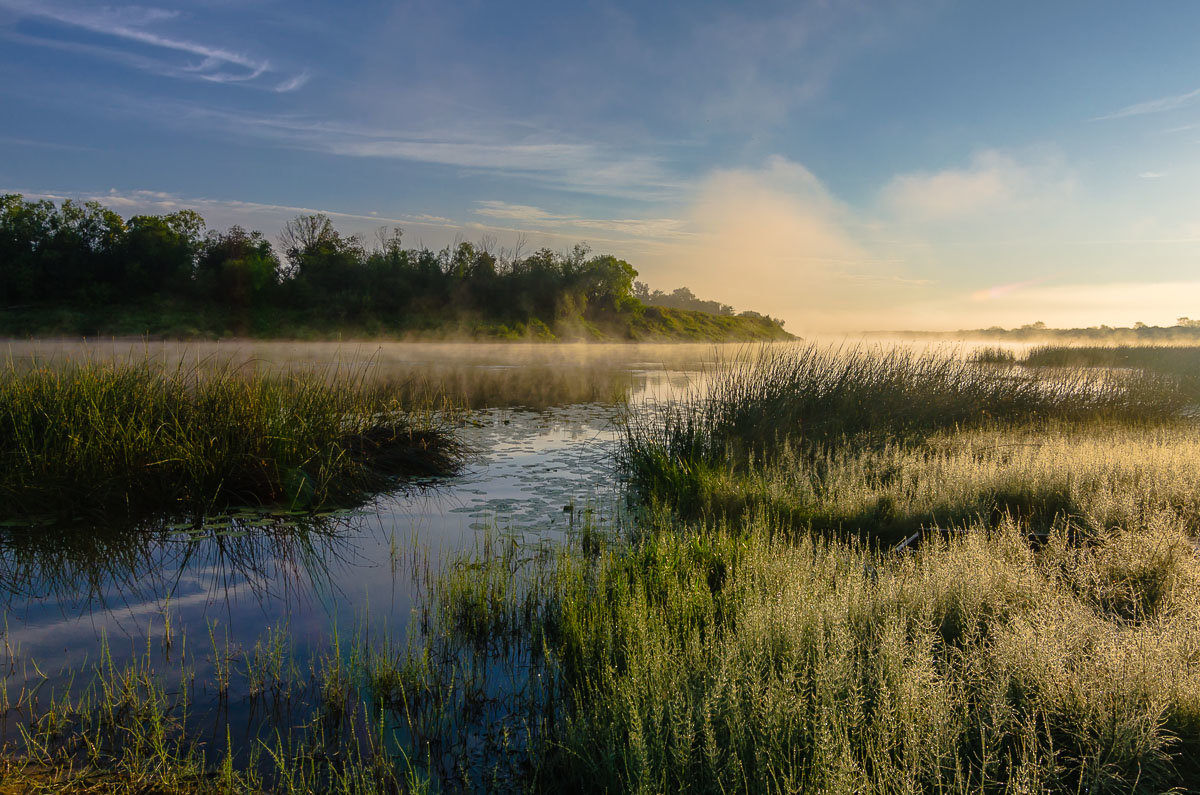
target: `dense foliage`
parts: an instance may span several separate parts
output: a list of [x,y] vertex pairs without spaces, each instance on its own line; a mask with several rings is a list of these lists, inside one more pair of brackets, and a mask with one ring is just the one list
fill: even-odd
[[[248,331],[254,317],[265,312],[302,313],[306,321],[318,326],[386,327],[392,330],[487,326],[495,336],[551,336],[569,326],[576,336],[596,336],[621,328],[632,334],[647,308],[632,295],[636,271],[629,263],[610,255],[594,255],[582,244],[563,254],[551,250],[495,252],[487,245],[462,242],[438,251],[403,246],[400,229],[381,230],[374,244],[338,232],[328,217],[319,214],[299,216],[285,226],[277,249],[262,233],[235,226],[224,232],[206,229],[205,219],[192,210],[125,218],[95,202],[26,201],[21,195],[0,195],[0,308],[93,307],[100,305],[143,306],[163,298],[174,307],[217,308],[233,314],[235,331]],[[668,317],[657,311],[651,319]]]

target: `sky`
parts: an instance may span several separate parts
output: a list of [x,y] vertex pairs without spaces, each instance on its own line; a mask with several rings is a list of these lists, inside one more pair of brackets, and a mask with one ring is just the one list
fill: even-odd
[[125,215],[196,208],[215,229],[238,223],[273,235],[297,213],[327,212],[341,231],[370,237],[379,226],[400,226],[408,243],[438,248],[462,239],[566,250],[579,241],[630,261],[653,288],[689,287],[698,295],[783,318],[792,332],[1009,326],[1042,321],[1052,326],[1171,325],[1180,316],[1200,316],[1200,47],[1200,4],[1193,2],[760,2],[314,2],[303,0],[213,0],[145,5],[58,0],[0,0],[0,193],[98,200]]

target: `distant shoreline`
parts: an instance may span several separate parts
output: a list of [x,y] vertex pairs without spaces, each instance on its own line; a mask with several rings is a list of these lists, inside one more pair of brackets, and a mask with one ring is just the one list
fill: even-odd
[[877,330],[860,332],[861,336],[869,338],[935,339],[973,341],[977,340],[1027,342],[1053,342],[1076,341],[1147,344],[1177,342],[1191,342],[1200,343],[1200,324],[1182,317],[1189,325],[1116,327],[1102,326],[1079,328],[1051,328],[1036,324],[1010,329],[995,327],[983,329],[964,329],[949,331],[894,330],[890,331]]
[[715,315],[698,311],[648,306],[638,313],[619,316],[608,323],[589,322],[576,317],[549,324],[538,322],[508,326],[472,316],[401,318],[373,317],[342,323],[312,318],[311,313],[268,308],[247,312],[214,307],[168,305],[164,307],[108,307],[97,309],[70,307],[25,307],[0,310],[0,338],[16,340],[41,339],[110,339],[180,341],[256,340],[333,341],[363,341],[501,343],[656,343],[784,341],[796,338],[771,318]]

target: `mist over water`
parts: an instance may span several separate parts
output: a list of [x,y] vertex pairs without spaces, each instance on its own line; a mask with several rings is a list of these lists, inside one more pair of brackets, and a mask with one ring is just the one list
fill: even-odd
[[[201,525],[163,517],[133,528],[94,526],[4,528],[0,536],[0,595],[7,620],[5,652],[10,688],[40,680],[23,662],[35,659],[53,687],[65,687],[75,673],[109,652],[118,665],[151,650],[169,660],[168,631],[195,650],[217,646],[248,654],[268,628],[285,632],[296,660],[328,647],[332,634],[364,631],[402,638],[444,557],[499,539],[537,553],[584,526],[620,527],[624,509],[613,455],[623,414],[695,388],[721,359],[747,355],[747,346],[358,344],[230,342],[214,343],[40,341],[7,343],[6,356],[12,367],[63,366],[79,360],[151,360],[167,368],[241,367],[279,371],[315,370],[335,378],[354,377],[405,392],[413,401],[445,399],[472,410],[459,419],[458,435],[471,451],[467,467],[457,477],[420,479],[351,509],[300,515],[249,509],[209,516]],[[215,653],[198,655],[198,680],[214,675]]]
[[[5,343],[5,355],[11,367],[63,367],[82,360],[148,360],[166,368],[240,368],[278,372],[309,371],[378,384],[415,402],[445,400],[470,411],[456,416],[457,434],[471,452],[466,469],[455,477],[419,479],[353,508],[295,515],[247,508],[208,517],[201,525],[165,518],[135,528],[73,527],[6,528],[0,535],[0,594],[8,621],[5,635],[10,687],[39,680],[22,662],[35,659],[53,686],[66,686],[74,673],[109,653],[119,665],[151,650],[170,662],[170,637],[183,638],[197,654],[198,682],[216,675],[217,647],[250,655],[267,630],[287,634],[292,659],[305,659],[328,648],[331,637],[357,631],[400,638],[425,604],[433,575],[448,557],[491,543],[515,543],[529,555],[548,554],[564,538],[586,526],[618,532],[628,521],[615,458],[624,417],[701,391],[724,368],[759,356],[770,347],[759,345],[581,345],[275,342],[239,341],[200,343],[111,340],[101,342],[41,341]],[[828,339],[831,349],[893,348],[899,341]],[[964,346],[909,341],[914,351],[962,352]],[[223,709],[235,715],[253,704],[234,696]],[[1021,356],[1025,345],[1007,346]]]

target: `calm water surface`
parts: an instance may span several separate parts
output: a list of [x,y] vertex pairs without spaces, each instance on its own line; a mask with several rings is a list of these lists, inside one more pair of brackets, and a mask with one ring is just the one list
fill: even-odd
[[160,523],[135,532],[105,533],[102,528],[8,530],[0,533],[0,590],[5,618],[3,653],[10,693],[38,681],[45,693],[62,686],[108,651],[118,663],[147,654],[164,655],[162,637],[168,615],[175,648],[186,638],[200,683],[211,674],[213,639],[237,653],[251,649],[269,630],[286,630],[296,660],[327,649],[332,635],[369,632],[401,637],[439,561],[456,551],[473,548],[484,536],[514,538],[532,550],[553,545],[586,522],[614,528],[621,520],[622,502],[614,458],[620,420],[625,412],[681,393],[699,382],[718,357],[735,354],[709,346],[514,346],[154,345],[117,343],[89,346],[45,343],[9,349],[13,361],[60,362],[77,357],[153,357],[187,366],[250,360],[263,367],[365,372],[414,390],[442,391],[474,407],[458,430],[473,453],[461,475],[408,485],[356,508],[309,517],[280,517],[251,512],[212,517],[201,527]]
[[[443,560],[489,539],[513,539],[533,554],[552,547],[584,524],[620,529],[625,511],[614,457],[622,416],[701,387],[720,362],[754,353],[746,346],[680,345],[474,345],[402,344],[364,345],[255,343],[188,344],[111,342],[87,345],[42,342],[9,344],[8,359],[18,364],[53,364],[81,358],[153,358],[170,367],[247,366],[276,369],[315,369],[333,375],[380,379],[415,396],[443,394],[472,409],[457,431],[474,453],[461,475],[408,485],[352,509],[298,517],[246,512],[208,518],[202,528],[163,521],[135,532],[106,533],[102,528],[0,530],[0,590],[5,620],[0,665],[10,695],[33,686],[46,697],[73,683],[108,651],[117,664],[149,656],[163,666],[186,644],[197,683],[212,682],[218,647],[243,657],[270,633],[285,632],[293,660],[305,661],[330,649],[331,639],[367,633],[401,638]],[[255,702],[234,683],[227,699],[198,686],[194,716],[219,715],[211,724],[215,740],[223,741],[224,725],[241,722],[250,737],[256,730]],[[14,738],[20,720],[0,722],[0,738]],[[162,643],[169,616],[172,644]]]

